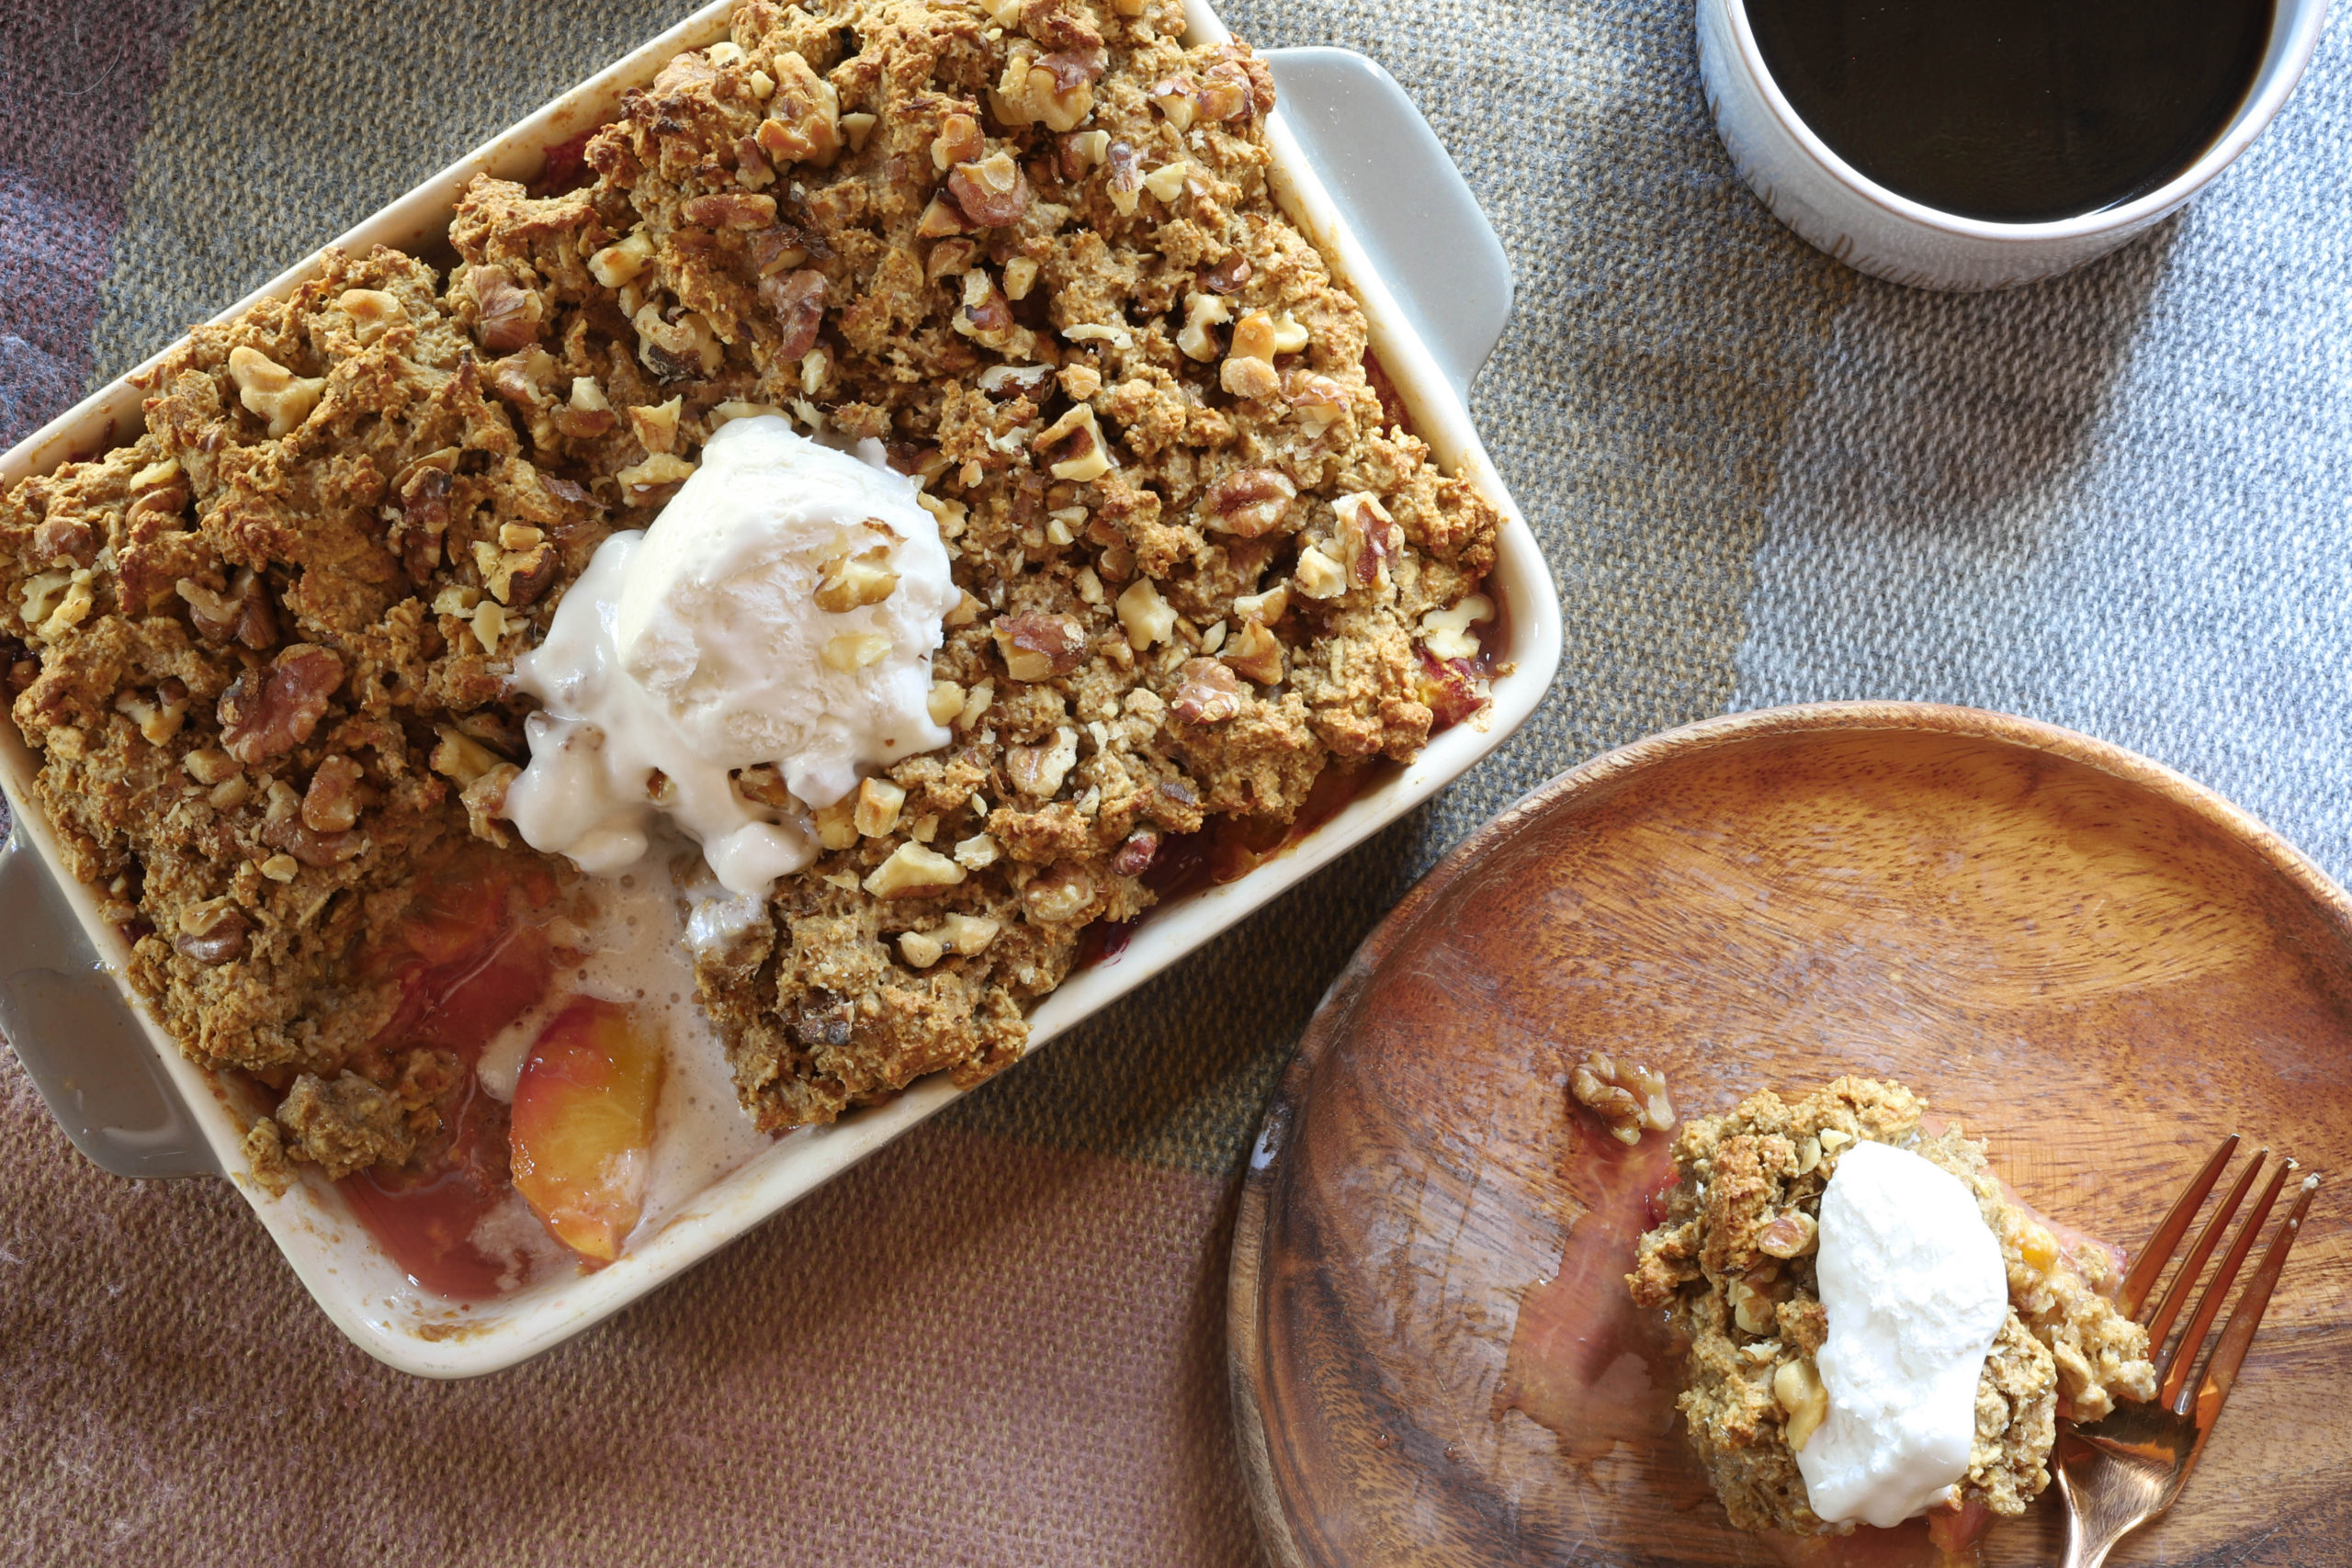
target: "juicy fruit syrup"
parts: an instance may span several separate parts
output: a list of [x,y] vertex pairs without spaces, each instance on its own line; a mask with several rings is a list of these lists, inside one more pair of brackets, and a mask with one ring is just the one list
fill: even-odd
[[1742,0],[1767,68],[1799,116],[1844,160],[1879,185],[1942,211],[1993,221],[2047,221],[2098,211],[2155,190],[2209,150],[2241,107],[2257,73],[2273,23],[2275,0]]
[[[393,1260],[418,1284],[456,1300],[483,1300],[513,1287],[524,1264],[514,1256],[494,1256],[475,1243],[482,1224],[510,1194],[507,1111],[479,1089],[472,1068],[487,1041],[546,994],[553,958],[538,924],[510,919],[509,880],[485,866],[465,862],[424,891],[398,944],[370,956],[370,968],[400,977],[402,1003],[378,1040],[384,1051],[430,1047],[455,1055],[464,1070],[443,1108],[444,1134],[409,1170],[356,1172],[339,1184],[354,1212]],[[514,886],[515,901],[526,908],[544,907],[552,897],[552,886]]]
[[1620,1442],[1641,1449],[1673,1441],[1679,1379],[1675,1346],[1662,1314],[1636,1308],[1623,1283],[1641,1235],[1663,1219],[1676,1176],[1668,1138],[1646,1138],[1631,1148],[1600,1133],[1583,1115],[1575,1115],[1569,1181],[1581,1213],[1569,1224],[1555,1276],[1534,1284],[1522,1298],[1492,1413],[1497,1419],[1514,1408],[1558,1436],[1564,1456],[1575,1461],[1606,1457]]

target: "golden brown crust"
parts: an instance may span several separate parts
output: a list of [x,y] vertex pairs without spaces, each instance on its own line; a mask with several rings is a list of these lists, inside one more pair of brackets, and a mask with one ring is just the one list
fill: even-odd
[[1921,1133],[1926,1103],[1903,1086],[1849,1077],[1792,1101],[1761,1090],[1724,1114],[1686,1122],[1674,1145],[1679,1177],[1665,1222],[1641,1237],[1627,1287],[1639,1305],[1667,1309],[1690,1342],[1687,1385],[1678,1403],[1711,1481],[1736,1526],[1807,1535],[1843,1530],[1813,1514],[1791,1444],[1792,1407],[1775,1390],[1804,1387],[1828,1327],[1814,1272],[1813,1224],[1840,1147],[1866,1139],[1913,1150],[1968,1183],[2002,1248],[2012,1306],[1979,1378],[1974,1444],[1962,1497],[2001,1514],[2018,1514],[2049,1484],[2048,1461],[2062,1390],[2082,1419],[2106,1414],[2116,1393],[2144,1399],[2154,1393],[2144,1336],[2100,1290],[2111,1278],[2111,1259],[2096,1247],[2070,1254],[2002,1189],[1981,1149],[1955,1126],[1930,1139]]
[[[24,483],[0,502],[0,622],[18,724],[43,756],[39,790],[74,861],[136,942],[132,978],[196,1060],[300,1091],[269,1160],[398,1159],[405,1146],[338,1074],[413,1106],[414,1062],[367,1047],[395,1012],[397,987],[361,960],[390,940],[415,881],[472,841],[537,863],[499,822],[500,795],[524,750],[507,676],[605,536],[650,520],[719,423],[752,407],[884,443],[926,486],[967,596],[935,664],[956,742],[890,771],[906,800],[886,831],[848,835],[764,908],[736,909],[697,963],[703,998],[729,1042],[744,1101],[768,1128],[827,1119],[938,1069],[972,1082],[1018,1056],[1023,1007],[1064,978],[1086,924],[1139,914],[1155,850],[1221,814],[1279,831],[1335,762],[1408,757],[1461,708],[1466,671],[1427,653],[1421,618],[1475,592],[1495,558],[1496,513],[1382,413],[1360,308],[1268,195],[1268,73],[1241,47],[1182,51],[1178,6],[1038,0],[967,9],[899,0],[744,1],[727,45],[679,58],[587,144],[588,186],[548,194],[484,178],[458,207],[449,275],[396,253],[330,256],[293,298],[197,333],[150,380],[146,433],[122,449]],[[893,884],[915,849],[952,860],[961,879]],[[1038,669],[1024,626],[1059,639]]]

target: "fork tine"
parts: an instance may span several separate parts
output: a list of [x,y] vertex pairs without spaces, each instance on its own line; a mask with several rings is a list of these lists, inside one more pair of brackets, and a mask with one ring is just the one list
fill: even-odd
[[[2199,1234],[2191,1252],[2175,1275],[2148,1326],[2151,1355],[2162,1352],[2173,1324],[2192,1292],[2206,1264],[2270,1154],[2267,1148],[2257,1152],[2248,1166],[2245,1168],[2228,1195],[2217,1205]],[[2165,1370],[2169,1363],[2158,1360],[2159,1371]],[[2194,1347],[2194,1337],[2183,1341]]]
[[2229,1394],[2321,1179],[2315,1172],[2303,1179],[2300,1191],[2264,1258],[2230,1316],[2208,1360],[2196,1397],[2197,1425],[2201,1436]]
[[2256,1240],[2287,1178],[2300,1168],[2292,1159],[2283,1160],[2213,1276],[2188,1325],[2166,1362],[2158,1403],[2170,1409],[2178,1402],[2178,1413],[2186,1413],[2187,1401],[2180,1398],[2204,1337],[2220,1310],[2239,1269]]
[[2240,1144],[2240,1135],[2234,1133],[2228,1135],[2192,1183],[2183,1191],[2136,1259],[2124,1282],[2122,1299],[2126,1315],[2135,1317],[2215,1182]]

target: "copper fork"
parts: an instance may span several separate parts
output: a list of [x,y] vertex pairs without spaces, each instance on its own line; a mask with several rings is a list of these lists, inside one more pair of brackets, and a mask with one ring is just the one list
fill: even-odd
[[[2086,1427],[2062,1422],[2057,1443],[2057,1483],[2071,1513],[2064,1568],[2098,1568],[2122,1536],[2168,1509],[2195,1465],[2233,1383],[2320,1180],[2316,1174],[2305,1175],[2288,1213],[2193,1382],[2190,1376],[2204,1341],[2285,1183],[2301,1168],[2292,1158],[2279,1164],[2215,1272],[2177,1342],[2165,1348],[2173,1325],[2270,1152],[2259,1151],[2208,1220],[2146,1325],[2159,1387],[2154,1402],[2120,1404],[2109,1416]],[[2231,1134],[2168,1213],[2125,1280],[2121,1303],[2135,1318],[2241,1141]]]

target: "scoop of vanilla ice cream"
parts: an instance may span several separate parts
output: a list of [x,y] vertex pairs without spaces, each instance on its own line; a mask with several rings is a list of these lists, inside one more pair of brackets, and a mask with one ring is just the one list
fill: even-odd
[[1917,1154],[1869,1141],[1846,1148],[1821,1200],[1816,1270],[1828,1333],[1815,1361],[1829,1404],[1827,1418],[1796,1456],[1813,1510],[1826,1521],[1857,1520],[1891,1528],[1941,1500],[1967,1472],[1974,1432],[1976,1391],[1983,1366],[2009,1310],[2001,1249],[1968,1189],[1959,1179]]
[[[656,813],[666,813],[701,843],[713,873],[732,893],[762,893],[817,853],[807,812],[840,801],[867,771],[948,743],[950,734],[928,716],[932,656],[944,641],[943,616],[959,599],[934,522],[873,440],[842,453],[801,436],[779,415],[730,421],[706,443],[700,465],[647,530],[612,535],[560,602],[543,645],[517,660],[514,683],[544,705],[526,723],[532,761],[508,789],[505,812],[527,842],[596,872],[616,871],[643,856]],[[776,766],[796,804],[779,808],[744,798],[729,772],[765,763]]]

